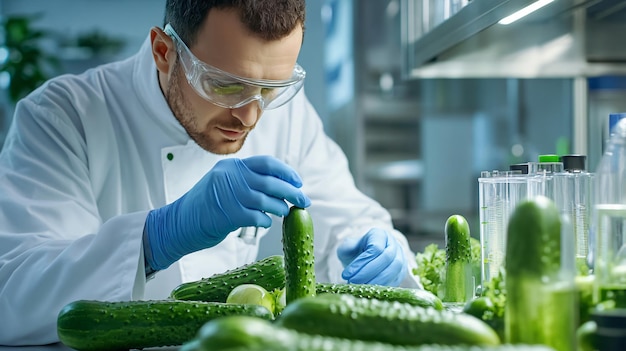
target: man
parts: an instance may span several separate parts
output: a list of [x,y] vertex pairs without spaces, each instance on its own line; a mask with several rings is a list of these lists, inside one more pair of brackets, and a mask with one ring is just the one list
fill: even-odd
[[226,1],[194,0],[167,0],[164,28],[151,28],[148,39],[135,57],[90,70],[80,75],[54,78],[19,103],[0,161],[0,344],[15,345],[57,342],[55,318],[64,305],[76,299],[121,300],[165,298],[180,283],[199,279],[256,260],[260,238],[287,213],[290,205],[307,208],[315,224],[316,279],[323,281],[419,286],[409,269],[415,264],[405,238],[392,228],[387,211],[355,189],[343,152],[324,134],[321,122],[301,89],[305,72],[296,62],[303,38],[305,0]]

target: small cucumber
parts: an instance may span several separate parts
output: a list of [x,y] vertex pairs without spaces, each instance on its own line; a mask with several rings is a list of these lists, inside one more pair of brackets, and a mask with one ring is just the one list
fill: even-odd
[[285,277],[284,260],[282,255],[273,255],[256,261],[213,276],[196,281],[184,283],[178,286],[171,292],[170,297],[177,300],[183,300],[213,302],[225,302],[229,294],[235,287],[245,284],[255,284],[260,286],[269,291],[282,288],[285,284]]
[[441,300],[435,295],[425,290],[406,288],[366,284],[344,284],[316,283],[316,294],[330,293],[339,294],[348,294],[356,297],[371,298],[388,301],[395,301],[423,307],[432,307],[438,310],[443,310],[443,305]]
[[215,318],[233,315],[245,315],[269,320],[274,317],[267,308],[256,305],[224,304],[226,303],[162,300],[142,301],[109,302],[89,300],[77,300],[66,305],[59,313],[57,320],[57,333],[61,342],[67,346],[77,350],[88,351],[120,350],[181,345],[194,337],[205,323]]
[[442,344],[497,345],[501,343],[495,331],[482,321],[470,315],[431,308],[425,308],[404,303],[385,301],[374,299],[360,298],[345,294],[321,294],[314,297],[302,298],[288,305],[279,317],[275,320],[275,324],[309,334],[317,334],[352,339],[381,342],[400,345]]
[[548,347],[537,345],[499,345],[495,346],[443,345],[436,345],[432,344],[415,346],[405,345],[396,345],[369,341],[355,340],[319,335],[313,335],[282,327],[260,319],[243,316],[231,316],[222,318],[208,322],[199,332],[196,338],[183,345],[181,351],[321,351],[554,351]]
[[464,217],[460,215],[452,215],[447,220],[445,226],[446,254],[446,276],[444,286],[444,302],[465,302],[471,300],[474,291],[471,261],[471,252],[470,229],[468,223]]
[[316,284],[314,260],[314,232],[312,219],[305,209],[292,206],[287,216],[284,217],[282,228],[282,240],[284,257],[286,305],[302,297],[310,297],[315,295],[316,288]]
[[[505,284],[507,293],[505,307],[505,340],[509,343],[541,344],[550,346],[559,351],[568,351],[575,350],[575,329],[578,322],[578,309],[577,294],[573,275],[571,281],[565,280],[561,274],[561,220],[559,211],[552,200],[543,196],[538,196],[519,203],[510,215],[507,233],[505,263]],[[574,258],[572,255],[572,267]]]
[[529,276],[536,277],[551,276],[559,273],[561,262],[561,222],[559,212],[553,201],[543,195],[527,200],[517,205],[510,217],[507,229],[507,242],[505,260],[506,277]]

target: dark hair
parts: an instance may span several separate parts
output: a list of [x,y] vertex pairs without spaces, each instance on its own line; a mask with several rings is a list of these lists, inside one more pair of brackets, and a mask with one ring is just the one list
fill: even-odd
[[274,40],[282,38],[292,32],[300,24],[304,29],[305,17],[305,0],[166,0],[164,24],[170,23],[184,42],[189,46],[195,44],[198,31],[208,16],[210,9],[232,9],[238,11],[242,22],[249,29],[260,37],[267,40]]

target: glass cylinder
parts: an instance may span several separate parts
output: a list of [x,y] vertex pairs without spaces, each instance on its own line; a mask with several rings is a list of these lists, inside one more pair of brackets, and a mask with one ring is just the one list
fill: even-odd
[[481,254],[481,278],[483,286],[498,274],[503,265],[506,243],[507,224],[510,214],[518,203],[527,197],[527,176],[518,171],[499,171],[483,171],[479,180],[479,207]]

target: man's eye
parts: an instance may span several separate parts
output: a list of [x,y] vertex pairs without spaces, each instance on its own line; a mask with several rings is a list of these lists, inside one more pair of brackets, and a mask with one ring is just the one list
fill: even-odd
[[239,93],[245,89],[244,85],[239,83],[226,83],[215,81],[210,81],[212,82],[207,82],[212,92],[217,94],[224,95],[234,94]]
[[274,88],[261,88],[261,95],[266,96],[275,94],[274,93]]

